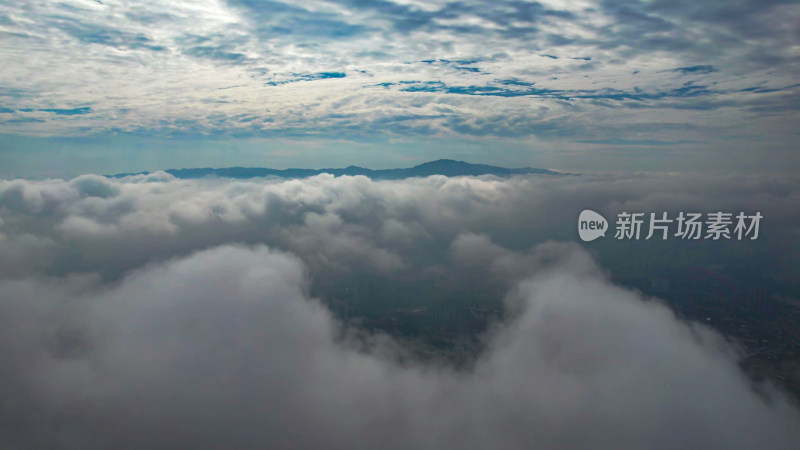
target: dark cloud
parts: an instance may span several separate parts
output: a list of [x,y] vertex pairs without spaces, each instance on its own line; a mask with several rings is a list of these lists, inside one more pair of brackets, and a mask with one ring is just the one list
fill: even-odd
[[241,62],[247,60],[247,56],[241,53],[229,52],[220,47],[206,46],[197,46],[186,49],[184,53],[192,56],[232,62]]
[[713,66],[707,65],[699,65],[695,66],[682,67],[674,69],[674,71],[679,72],[686,74],[691,73],[695,73],[704,74],[709,73],[716,72],[716,70]]
[[605,29],[602,38],[603,46],[628,46],[643,51],[664,50],[695,54],[699,58],[718,54],[713,48],[742,49],[751,57],[750,64],[765,65],[787,62],[795,58],[785,52],[781,45],[770,44],[796,39],[791,27],[774,27],[775,20],[791,2],[786,1],[762,2],[745,0],[732,2],[716,1],[693,4],[669,0],[652,2],[633,0],[605,0],[600,2],[603,12],[614,18],[615,24]]
[[265,84],[269,86],[277,86],[291,83],[300,82],[330,79],[344,78],[348,75],[343,72],[318,72],[320,73],[306,74],[292,74],[288,77],[279,81],[270,81]]
[[36,118],[30,117],[24,117],[20,118],[16,118],[5,120],[2,122],[7,124],[22,123],[43,123],[47,122],[43,119]]
[[48,22],[53,26],[63,31],[73,37],[85,43],[103,45],[124,49],[144,49],[154,51],[163,51],[167,49],[164,46],[155,44],[152,39],[145,35],[140,33],[133,33],[121,30],[110,26],[106,26],[84,22],[65,16],[56,16],[48,19]]
[[[453,86],[441,81],[404,81],[380,83],[376,85],[386,88],[398,87],[400,92],[432,92],[462,95],[510,97],[534,97],[572,101],[577,100],[604,100],[623,101],[627,100],[642,101],[652,101],[676,98],[709,97],[725,93],[691,82],[686,82],[681,87],[669,90],[645,92],[637,88],[632,91],[613,89],[589,90],[565,90],[533,87],[535,83],[522,81],[515,79],[495,81],[499,86],[492,84],[481,86]],[[755,92],[754,88],[747,91]]]
[[308,9],[293,4],[276,1],[228,0],[229,5],[241,8],[247,11],[249,16],[253,18],[253,23],[258,37],[267,41],[272,40],[279,36],[302,42],[324,38],[346,39],[367,33],[371,29],[361,24],[353,24],[340,15]]
[[38,111],[46,112],[50,112],[56,115],[68,115],[66,116],[88,114],[92,112],[91,107],[80,107],[68,109],[50,108],[52,109],[41,109]]
[[[398,31],[407,32],[424,30],[430,32],[445,30],[478,34],[492,34],[497,33],[509,37],[520,37],[537,32],[537,27],[530,25],[518,25],[523,24],[535,24],[550,18],[573,19],[575,15],[568,11],[550,9],[538,2],[511,1],[491,4],[461,1],[449,2],[434,10],[425,10],[408,5],[387,1],[344,0],[339,2],[358,10],[368,10],[391,22],[394,29]],[[464,18],[474,15],[497,27],[461,24],[445,25],[438,20],[443,19],[450,20]]]

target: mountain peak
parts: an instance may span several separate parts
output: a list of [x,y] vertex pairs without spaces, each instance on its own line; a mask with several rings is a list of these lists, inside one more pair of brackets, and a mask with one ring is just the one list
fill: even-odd
[[420,164],[414,167],[432,166],[435,165],[472,165],[464,161],[448,159],[439,159],[437,160],[431,161]]

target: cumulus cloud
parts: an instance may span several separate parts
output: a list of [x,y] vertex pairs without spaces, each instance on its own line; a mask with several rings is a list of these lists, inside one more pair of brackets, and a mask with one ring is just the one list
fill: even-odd
[[[797,442],[800,416],[786,396],[765,383],[757,390],[737,365],[738,352],[710,328],[679,319],[659,301],[615,285],[587,250],[604,260],[610,249],[549,241],[573,240],[576,215],[585,206],[611,214],[624,210],[761,210],[765,217],[764,243],[745,252],[765,259],[765,270],[794,271],[798,183],[794,178],[716,177],[700,180],[677,175],[602,177],[427,178],[376,182],[363,177],[320,177],[286,181],[178,180],[160,173],[113,180],[88,174],[69,181],[0,181],[0,352],[5,368],[0,374],[0,442],[6,448],[220,448],[265,446],[283,448],[532,448],[677,448],[790,448]],[[407,286],[432,279],[440,289],[474,289],[504,297],[505,315],[485,331],[483,351],[465,368],[435,359],[419,360],[405,342],[340,321],[324,298],[333,286],[366,276]]]
[[341,326],[317,300],[307,297],[303,264],[295,257],[262,247],[222,246],[135,271],[111,287],[89,278],[9,280],[0,282],[2,337],[0,344],[6,365],[0,385],[4,399],[1,439],[7,448],[184,448],[276,447],[283,448],[487,448],[647,447],[652,448],[792,448],[800,416],[777,394],[766,400],[755,392],[710,330],[678,322],[666,307],[609,284],[584,252],[573,246],[548,244],[528,254],[528,273],[509,296],[517,314],[492,332],[489,349],[468,372],[411,362],[398,363],[392,346],[380,340],[365,348],[361,342],[339,339]]
[[[621,211],[666,212],[762,211],[767,229],[758,243],[719,244],[715,251],[745,249],[768,260],[766,269],[791,272],[797,247],[795,222],[800,195],[796,178],[736,175],[696,177],[681,175],[586,176],[551,179],[540,177],[491,178],[450,178],[438,176],[400,181],[373,181],[364,177],[338,177],[323,175],[307,179],[282,181],[178,180],[164,173],[113,180],[88,174],[69,181],[58,180],[38,181],[20,180],[0,181],[0,217],[3,236],[2,245],[19,247],[21,239],[37,240],[38,262],[51,274],[90,271],[113,277],[153,260],[161,260],[227,242],[262,243],[298,254],[314,272],[358,270],[384,273],[415,273],[423,267],[446,263],[445,250],[461,232],[483,233],[502,246],[519,249],[550,239],[573,240],[576,214],[589,207],[611,218]],[[703,246],[687,247],[687,251],[700,255],[710,253]]]

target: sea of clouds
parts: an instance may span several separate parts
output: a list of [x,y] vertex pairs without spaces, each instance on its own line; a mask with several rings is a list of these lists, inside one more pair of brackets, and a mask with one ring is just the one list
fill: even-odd
[[[680,320],[661,302],[612,283],[591,252],[576,243],[575,219],[584,207],[601,211],[760,210],[764,216],[760,246],[781,272],[797,270],[800,183],[792,177],[658,175],[482,178],[433,177],[393,181],[323,175],[301,180],[178,180],[162,172],[113,180],[89,174],[70,180],[0,180],[0,445],[4,448],[653,448],[795,448],[800,440],[800,412],[788,397],[769,385],[754,386],[737,365],[737,352],[718,334],[702,325]],[[394,281],[443,280],[450,284],[503,286],[508,315],[485,333],[486,348],[468,368],[398,356],[407,350],[390,336],[351,332],[311,293],[314,282],[370,274]]]

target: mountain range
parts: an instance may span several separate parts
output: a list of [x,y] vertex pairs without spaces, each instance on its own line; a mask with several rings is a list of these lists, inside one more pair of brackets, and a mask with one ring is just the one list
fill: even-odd
[[[363,175],[373,179],[401,179],[434,175],[463,176],[493,175],[502,177],[520,174],[536,174],[556,176],[563,176],[568,174],[545,169],[527,167],[523,168],[507,168],[481,164],[473,164],[462,161],[446,159],[440,159],[408,168],[380,169],[376,170],[355,166],[342,168],[306,169],[297,168],[281,169],[242,167],[218,168],[195,168],[169,169],[164,171],[180,179],[193,179],[211,177],[218,177],[242,179],[261,177],[303,178],[325,173],[337,176],[347,175],[351,176]],[[125,173],[112,175],[109,177],[118,178],[131,175],[148,174],[148,171],[138,173]]]

